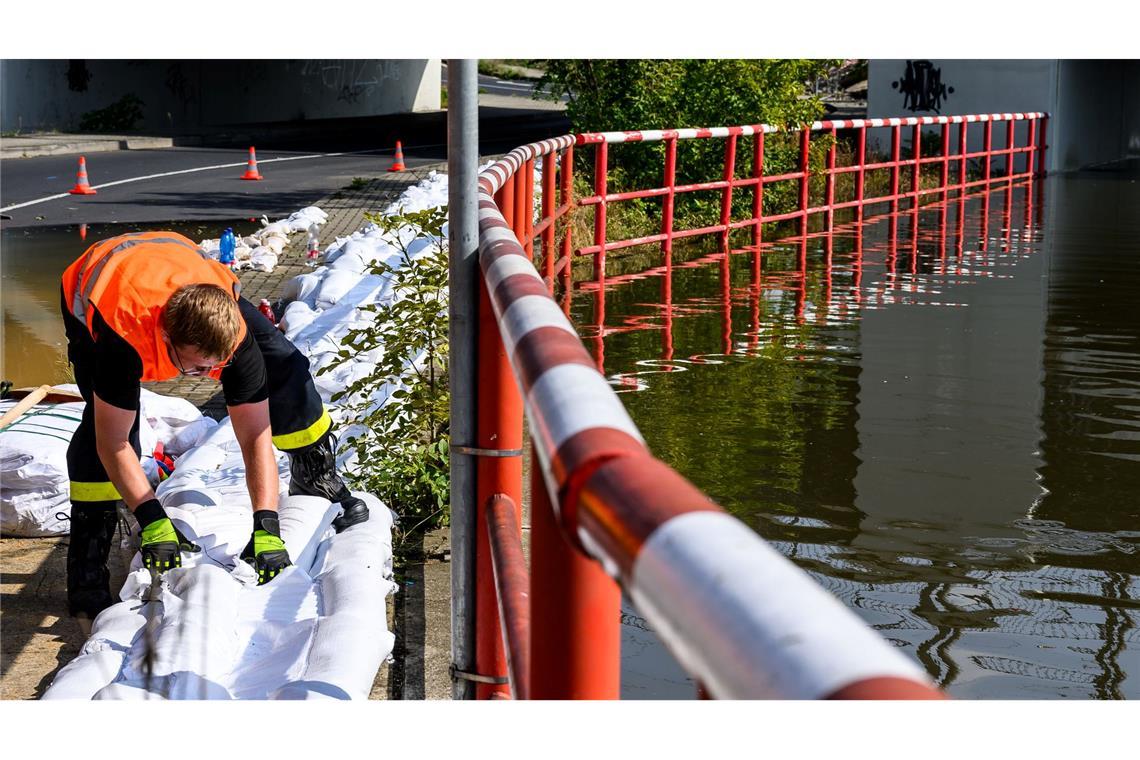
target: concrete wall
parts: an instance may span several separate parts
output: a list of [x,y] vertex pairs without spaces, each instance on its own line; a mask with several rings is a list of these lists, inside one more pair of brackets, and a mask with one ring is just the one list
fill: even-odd
[[[874,117],[1031,111],[1044,111],[1052,114],[1048,126],[1048,169],[1068,171],[1140,155],[1140,62],[1111,60],[960,60],[931,60],[920,76],[911,76],[911,81],[930,81],[935,71],[940,87],[923,89],[935,96],[917,104],[906,93],[907,60],[871,60],[869,67],[868,115]],[[971,138],[970,150],[980,148],[980,130]]]
[[1129,155],[1140,155],[1140,70],[1140,62],[1130,61],[1077,60],[1061,61],[1056,111],[1065,117],[1060,121],[1053,141],[1058,160],[1065,168],[1078,168],[1116,161]]
[[215,125],[370,116],[439,109],[440,103],[440,59],[343,60],[135,61],[4,60],[0,65],[0,127],[3,131],[45,129],[76,130],[84,113],[108,107],[130,93],[142,100],[142,117],[134,126],[141,131],[177,131]]

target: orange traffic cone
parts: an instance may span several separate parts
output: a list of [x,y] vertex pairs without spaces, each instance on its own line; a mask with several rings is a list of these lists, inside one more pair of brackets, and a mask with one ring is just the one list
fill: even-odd
[[77,176],[77,184],[68,193],[73,194],[88,195],[97,194],[97,191],[90,186],[86,168],[85,157],[79,157],[79,166]]
[[245,180],[263,180],[264,178],[259,174],[256,161],[255,149],[252,145],[249,149],[249,157],[247,165],[247,169],[240,179]]
[[78,230],[82,241],[85,241],[87,237],[87,223],[81,223]]
[[389,172],[404,171],[406,168],[403,155],[401,142],[397,140],[394,159],[392,164],[388,170]]

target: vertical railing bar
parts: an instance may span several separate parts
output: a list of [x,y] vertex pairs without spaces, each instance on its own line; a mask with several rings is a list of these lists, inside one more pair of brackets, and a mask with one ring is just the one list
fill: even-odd
[[1007,134],[1006,147],[1006,175],[1008,183],[1012,185],[1013,179],[1014,155],[1013,150],[1015,143],[1015,136],[1016,121],[1012,118],[1006,121],[1006,130]]
[[[564,297],[567,308],[572,297],[573,277],[572,271],[573,267],[572,215],[568,214],[563,223],[563,237],[560,255],[560,261],[563,265],[562,274],[562,286],[564,290]],[[573,177],[574,147],[571,145],[565,150],[560,158],[561,179],[560,200],[560,205],[569,208],[573,198]]]
[[827,209],[826,216],[826,222],[829,233],[833,230],[834,221],[835,185],[835,176],[837,145],[837,128],[831,127],[830,134],[832,141],[828,152],[825,179],[825,196]]
[[721,250],[727,255],[730,249],[729,244],[733,187],[732,183],[735,173],[735,160],[737,140],[737,135],[733,133],[727,137],[725,148],[723,179],[727,183],[722,192],[721,205],[721,218],[720,222],[722,227],[721,240]]
[[800,234],[806,238],[808,231],[808,214],[810,185],[810,139],[811,131],[807,128],[801,129],[800,186],[799,210],[801,215],[800,220]]
[[911,181],[911,193],[913,196],[912,207],[917,208],[919,204],[919,192],[921,181],[921,144],[922,128],[920,124],[913,125],[912,139],[913,147],[912,153],[913,167]]
[[762,243],[763,205],[764,175],[763,167],[765,148],[765,133],[761,130],[756,133],[754,140],[753,171],[753,177],[757,180],[754,186],[753,209],[753,219],[755,223],[753,229],[752,243],[756,250],[756,255],[759,256],[759,250]]
[[600,200],[595,206],[594,233],[594,244],[598,247],[598,251],[594,256],[594,275],[599,287],[604,288],[606,253],[605,247],[607,230],[607,203],[605,199],[607,192],[608,150],[608,144],[603,142],[596,145],[595,150],[594,183],[594,193]]
[[665,139],[665,154],[664,183],[669,192],[663,197],[662,220],[662,233],[665,237],[662,243],[662,250],[668,277],[671,273],[675,200],[677,137],[671,137]]
[[543,222],[549,222],[542,234],[543,276],[549,291],[553,296],[554,290],[553,276],[554,272],[555,244],[555,222],[553,218],[555,211],[555,154],[551,152],[543,156],[542,169],[542,207],[541,218]]
[[862,221],[864,212],[863,203],[864,195],[867,134],[867,126],[861,126],[858,130],[858,141],[856,161],[859,168],[856,175],[855,196],[858,205],[856,207],[858,223]]
[[1033,167],[1037,152],[1037,119],[1029,120],[1028,132],[1025,139],[1025,146],[1027,149],[1025,155],[1025,173],[1026,177],[1033,178]]
[[524,232],[527,243],[526,252],[529,258],[533,261],[534,255],[534,210],[533,206],[534,192],[534,168],[535,162],[532,157],[526,163],[524,168],[525,176],[524,180],[525,190],[525,199],[523,205],[525,225]]
[[968,124],[964,119],[959,125],[959,174],[958,183],[961,193],[965,193],[967,178],[967,166],[968,140],[967,130]]
[[1038,137],[1039,145],[1037,156],[1038,164],[1038,176],[1044,177],[1046,174],[1046,154],[1047,148],[1046,133],[1048,121],[1048,115],[1041,117],[1041,126]]
[[[940,178],[940,187],[945,191],[949,184],[950,135],[949,124],[945,123],[941,125],[941,152],[942,158]],[[945,193],[942,198],[945,200]]]
[[896,213],[898,209],[899,181],[900,168],[901,134],[901,126],[895,124],[892,128],[891,157],[891,214]]
[[990,184],[991,174],[992,142],[992,121],[986,121],[984,128],[983,159],[984,161],[983,174],[984,186],[988,189]]
[[529,161],[523,163],[512,179],[514,184],[514,204],[515,212],[512,227],[528,258],[533,260],[533,249],[526,235],[527,221],[530,215],[530,209],[528,205],[527,186],[527,180]]

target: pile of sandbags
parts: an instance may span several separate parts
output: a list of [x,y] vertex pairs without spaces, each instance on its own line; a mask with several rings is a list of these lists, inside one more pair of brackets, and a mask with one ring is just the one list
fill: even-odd
[[[327,213],[315,206],[310,206],[293,213],[289,217],[270,223],[267,217],[262,217],[262,229],[250,235],[239,237],[234,252],[234,270],[249,269],[271,273],[277,265],[279,257],[290,241],[290,236],[295,233],[306,232],[309,247],[314,249],[318,246],[320,228],[327,220]],[[203,239],[198,246],[213,258],[220,258],[220,239]]]
[[[369,326],[374,316],[363,307],[388,301],[395,297],[390,274],[372,274],[374,265],[382,262],[397,270],[402,264],[401,244],[414,257],[427,253],[436,243],[409,227],[387,233],[370,222],[348,237],[339,238],[325,249],[322,265],[289,281],[284,287],[283,300],[286,305],[281,315],[279,328],[309,358],[317,388],[326,404],[331,404],[331,396],[358,379],[371,373],[382,356],[382,348],[345,357],[340,355],[343,339],[349,331]],[[447,175],[431,172],[426,179],[408,189],[381,213],[388,215],[448,205]],[[329,412],[341,425],[340,439],[343,444],[361,432],[360,427],[344,417],[338,407],[348,403],[361,402],[359,398],[340,399]],[[375,390],[367,401],[375,405],[382,404],[400,386],[389,384]],[[356,461],[353,453],[343,446],[337,464],[351,472]],[[445,224],[442,243],[446,247],[447,228]],[[317,374],[330,365],[333,369],[324,374]]]
[[[70,506],[66,454],[72,435],[80,423],[85,405],[83,401],[35,405],[0,433],[0,535],[17,537],[37,537],[69,533]],[[159,484],[159,469],[152,455],[160,442],[167,455],[176,458],[197,445],[217,424],[184,399],[160,395],[143,389],[141,393],[140,445],[142,454],[140,461],[152,485]],[[55,390],[78,394],[77,385],[60,385]],[[12,407],[16,401],[0,401],[0,414]]]
[[[238,557],[251,532],[251,506],[244,478],[244,460],[228,419],[181,459],[174,475],[157,489],[157,495],[178,530],[202,547],[201,553],[183,555],[184,567],[163,573],[158,599],[148,600],[150,578],[137,553],[117,603],[100,614],[78,657],[57,673],[44,699],[367,699],[376,673],[393,648],[394,636],[387,628],[385,599],[393,591],[390,511],[372,495],[360,493],[370,508],[370,519],[338,534],[330,526],[340,507],[318,497],[287,495],[282,484],[280,511],[281,533],[294,564],[267,585],[257,586],[255,571]],[[153,668],[148,679],[146,669],[148,637],[144,626],[152,619]],[[287,475],[287,460],[278,454],[279,474]]]

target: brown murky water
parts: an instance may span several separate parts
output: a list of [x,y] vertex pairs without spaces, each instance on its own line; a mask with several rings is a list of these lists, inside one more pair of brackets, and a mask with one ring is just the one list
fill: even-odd
[[[608,277],[602,329],[596,325],[600,300],[587,289],[574,293],[573,318],[655,453],[756,530],[920,665],[953,696],[963,698],[1120,698],[1140,696],[1140,321],[1135,305],[1140,283],[1135,231],[1140,225],[1140,187],[1133,176],[1095,174],[1047,181],[919,211],[879,220],[810,239],[804,252],[797,243],[775,244],[758,265],[750,252],[674,266],[671,286],[663,275]],[[693,687],[632,608],[624,609],[623,691],[627,697],[693,697]],[[798,275],[799,257],[807,254],[807,277]]]

